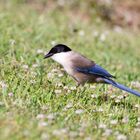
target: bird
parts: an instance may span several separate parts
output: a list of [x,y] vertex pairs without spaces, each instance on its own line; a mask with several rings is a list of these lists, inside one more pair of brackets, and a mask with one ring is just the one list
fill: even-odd
[[82,85],[83,85],[86,83],[98,83],[109,84],[113,86],[122,90],[140,97],[140,92],[133,90],[128,87],[124,86],[124,85],[119,83],[114,80],[116,77],[112,75],[106,70],[91,60],[79,53],[74,51],[66,45],[64,44],[56,44],[55,46],[51,48],[49,52],[46,55],[45,53],[44,59],[49,58],[51,58],[62,66],[67,73],[76,81],[77,85],[77,86]]

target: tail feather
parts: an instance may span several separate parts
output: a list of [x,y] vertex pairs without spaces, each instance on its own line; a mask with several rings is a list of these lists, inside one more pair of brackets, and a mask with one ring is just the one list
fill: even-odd
[[140,97],[140,93],[125,86],[114,81],[113,80],[104,78],[104,81],[109,84],[113,85],[113,86],[125,91],[126,91],[130,93]]

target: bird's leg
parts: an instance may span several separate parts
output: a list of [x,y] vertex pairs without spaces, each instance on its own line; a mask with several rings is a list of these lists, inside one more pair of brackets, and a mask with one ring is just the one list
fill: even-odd
[[85,90],[87,88],[84,87],[84,83],[79,83],[81,82],[76,81],[77,93],[78,93],[82,94]]
[[76,86],[77,88],[81,85],[80,84],[77,80],[76,82]]
[[79,93],[81,88],[79,87],[81,86],[79,82],[77,80],[76,82],[76,86],[78,94]]

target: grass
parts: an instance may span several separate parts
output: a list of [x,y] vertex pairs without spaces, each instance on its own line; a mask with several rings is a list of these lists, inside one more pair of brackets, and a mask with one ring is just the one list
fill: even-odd
[[75,83],[69,76],[64,73],[60,66],[51,60],[44,60],[43,55],[52,47],[54,43],[63,43],[68,45],[73,49],[81,53],[94,60],[99,64],[118,77],[117,81],[126,85],[132,88],[140,91],[140,85],[135,83],[140,80],[140,76],[139,72],[140,66],[140,46],[140,36],[138,33],[134,33],[126,29],[122,29],[121,32],[117,32],[113,29],[108,27],[104,22],[95,17],[91,23],[81,19],[76,15],[71,16],[69,9],[46,9],[41,11],[27,4],[18,4],[9,2],[5,3],[1,2],[0,7],[0,71],[0,139],[11,139],[9,140],[28,139],[43,139],[41,140],[52,139],[56,140],[61,139],[83,139],[88,140],[92,139],[111,140],[117,139],[120,140],[131,139],[138,140],[140,136],[140,99],[133,95],[128,94],[110,86],[98,85],[86,85],[83,87],[75,88]]

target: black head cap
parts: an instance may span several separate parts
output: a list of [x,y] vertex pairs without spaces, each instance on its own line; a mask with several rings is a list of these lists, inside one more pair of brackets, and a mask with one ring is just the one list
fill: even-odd
[[51,57],[53,55],[57,53],[66,52],[68,52],[72,50],[67,46],[63,44],[58,44],[56,45],[50,50],[48,54],[45,55],[45,58]]

